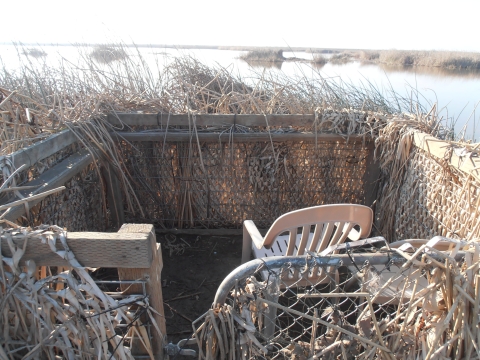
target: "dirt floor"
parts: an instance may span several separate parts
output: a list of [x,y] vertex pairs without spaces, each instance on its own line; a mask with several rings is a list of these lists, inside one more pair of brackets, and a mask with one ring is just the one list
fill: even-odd
[[162,245],[163,265],[162,278],[164,305],[168,338],[168,342],[176,343],[181,339],[188,338],[192,333],[192,327],[191,323],[210,309],[219,285],[230,272],[241,264],[242,236],[221,236],[161,235],[157,234],[157,239]]

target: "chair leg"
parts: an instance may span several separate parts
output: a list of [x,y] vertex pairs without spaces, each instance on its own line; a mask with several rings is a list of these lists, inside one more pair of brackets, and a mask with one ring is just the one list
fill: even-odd
[[244,228],[243,235],[242,254],[241,264],[243,264],[249,261],[251,257],[252,249],[252,239],[249,233]]
[[[264,327],[262,331],[263,334],[267,340],[270,340],[273,336],[275,332],[276,321],[277,313],[277,308],[269,306],[264,316]],[[275,303],[278,302],[280,290],[280,277],[276,277],[267,287],[267,291],[264,293],[265,299]]]

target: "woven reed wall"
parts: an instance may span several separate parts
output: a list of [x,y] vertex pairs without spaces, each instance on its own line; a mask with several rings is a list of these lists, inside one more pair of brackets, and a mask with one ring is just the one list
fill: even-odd
[[[23,216],[16,221],[23,226],[37,226],[42,224],[57,225],[71,231],[104,231],[107,224],[102,206],[102,195],[101,182],[93,164],[80,172],[65,184],[67,190],[48,196],[36,205],[30,208],[29,216]],[[34,165],[19,174],[19,179],[17,183],[24,184],[35,179],[40,175],[73,154],[80,150],[80,146],[77,142],[64,148],[52,155],[38,162]]]
[[244,219],[253,219],[260,227],[267,228],[279,216],[287,212],[304,207],[332,203],[363,203],[365,196],[364,175],[370,150],[360,141],[351,140],[347,143],[318,142],[317,147],[314,143],[294,142],[272,143],[267,142],[221,143],[198,143],[147,142],[121,143],[119,147],[128,170],[133,180],[133,186],[144,211],[144,217],[126,214],[126,222],[151,222],[158,226],[185,228],[241,228]]
[[23,226],[37,226],[41,224],[57,225],[70,231],[105,231],[107,224],[102,206],[102,196],[101,183],[97,171],[92,164],[72,178],[64,186],[67,188],[63,191],[49,196],[44,199],[38,204],[30,209],[30,216],[19,219],[19,223]]
[[469,239],[480,238],[480,182],[473,177],[447,164],[447,162],[439,159],[421,149],[414,147],[406,167],[403,178],[395,213],[390,215],[395,219],[392,237],[395,240],[414,238],[430,238],[437,235],[461,239]]

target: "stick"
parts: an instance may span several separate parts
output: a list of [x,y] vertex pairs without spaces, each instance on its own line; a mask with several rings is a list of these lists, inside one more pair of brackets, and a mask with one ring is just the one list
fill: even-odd
[[297,297],[300,298],[309,298],[320,297],[324,298],[339,297],[366,297],[370,295],[371,294],[363,292],[360,292],[356,293],[323,293],[303,294],[298,294]]
[[[367,299],[368,303],[370,309],[371,317],[373,321],[377,334],[378,339],[380,343],[383,347],[385,347],[385,343],[384,343],[383,339],[375,314],[372,303],[369,296],[366,296],[366,301]],[[389,353],[382,350],[387,358],[389,359],[393,359],[392,358]]]
[[40,199],[49,195],[66,189],[65,185],[60,187],[46,191],[42,193],[30,196],[30,197],[19,200],[0,206],[0,211],[8,209],[15,206],[30,202],[31,201],[35,200]]
[[324,349],[319,352],[315,354],[310,358],[307,360],[312,360],[317,359],[322,355],[336,347],[341,343],[341,340],[337,340],[339,341],[336,341],[332,344],[324,348]]
[[476,302],[464,289],[457,284],[454,284],[454,287],[463,295],[475,306]]
[[15,90],[11,92],[0,104],[0,108],[13,96],[17,93],[17,90]]
[[360,342],[368,344],[386,352],[390,353],[389,349],[379,345],[374,342],[364,338],[341,327],[327,322],[323,320],[286,307],[274,302],[260,298],[259,297],[259,301],[263,302],[270,306],[275,307],[284,311],[303,317],[312,321],[315,321],[323,325],[344,333],[360,341]]
[[[310,352],[313,357],[314,352],[315,348],[314,350],[315,340],[316,336],[317,324],[316,320],[313,320],[312,323],[312,329],[310,345],[311,350],[310,351]],[[314,308],[314,317],[317,318],[318,318],[318,309],[316,308]]]
[[181,317],[190,322],[191,324],[193,321],[181,313],[179,312],[168,304],[169,303],[165,303],[163,304],[167,305],[170,309],[171,310],[177,314]]
[[181,296],[178,296],[171,299],[165,300],[164,299],[164,303],[166,303],[172,301],[181,299],[188,298],[195,295],[201,294],[201,292],[197,292],[195,293],[189,294]]
[[432,343],[432,347],[430,348],[425,360],[429,360],[431,357],[435,348],[435,345],[443,334],[449,323],[452,317],[454,312],[458,305],[460,298],[461,297],[457,297],[453,304],[442,325],[441,330],[438,331],[434,340]]

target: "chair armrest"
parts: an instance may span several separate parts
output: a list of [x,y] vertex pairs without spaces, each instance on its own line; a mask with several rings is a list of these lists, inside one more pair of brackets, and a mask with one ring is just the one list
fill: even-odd
[[253,242],[258,249],[262,248],[263,247],[264,239],[262,235],[260,233],[258,229],[252,220],[247,220],[245,221],[244,222],[244,231],[247,231],[251,238],[252,238]]
[[251,251],[252,247],[252,242],[259,250],[263,245],[264,240],[258,229],[252,220],[245,220],[243,224],[243,234],[242,257],[242,264],[250,260]]

